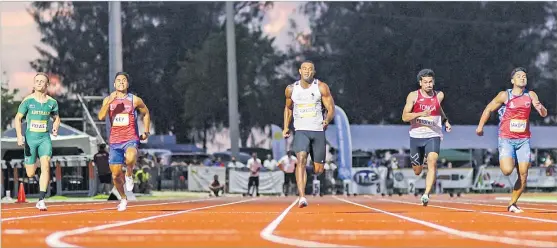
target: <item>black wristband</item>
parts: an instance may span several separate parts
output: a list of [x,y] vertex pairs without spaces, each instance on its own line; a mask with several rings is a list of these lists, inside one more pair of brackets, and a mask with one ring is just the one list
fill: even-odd
[[446,118],[441,122],[444,124],[449,121],[449,120],[450,119]]

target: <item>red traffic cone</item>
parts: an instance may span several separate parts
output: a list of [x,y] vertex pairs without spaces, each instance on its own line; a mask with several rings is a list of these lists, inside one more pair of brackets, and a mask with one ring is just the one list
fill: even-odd
[[26,203],[26,196],[23,184],[24,183],[20,182],[18,193],[18,199],[16,203]]

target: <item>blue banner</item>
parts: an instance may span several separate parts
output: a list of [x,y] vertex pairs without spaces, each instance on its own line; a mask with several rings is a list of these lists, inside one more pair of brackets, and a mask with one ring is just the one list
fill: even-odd
[[272,124],[271,125],[271,144],[273,156],[274,159],[278,161],[281,158],[286,155],[286,141],[283,136],[282,131],[282,130],[279,126]]
[[338,175],[339,179],[343,180],[347,179],[351,179],[352,175],[352,145],[351,140],[350,125],[346,114],[340,106],[335,106],[335,116],[334,118],[337,129],[338,151],[337,164],[338,162]]

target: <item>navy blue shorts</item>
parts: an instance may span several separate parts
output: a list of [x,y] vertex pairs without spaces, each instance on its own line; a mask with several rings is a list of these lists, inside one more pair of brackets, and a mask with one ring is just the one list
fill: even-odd
[[125,153],[128,148],[133,147],[137,149],[138,149],[139,145],[139,140],[130,140],[132,141],[122,142],[123,143],[110,144],[109,155],[109,164],[111,165],[124,164],[125,162]]

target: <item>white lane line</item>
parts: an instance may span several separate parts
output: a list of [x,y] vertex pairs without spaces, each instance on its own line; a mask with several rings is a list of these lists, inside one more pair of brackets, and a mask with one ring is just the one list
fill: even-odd
[[[238,230],[228,229],[193,229],[189,230],[179,229],[127,229],[125,230],[103,230],[95,232],[93,234],[112,235],[139,235],[143,236],[148,235],[236,235],[240,233]],[[8,235],[17,235],[40,234],[44,234],[53,232],[46,229],[6,229],[1,233]]]
[[[406,236],[408,235],[412,236],[435,235],[448,235],[447,233],[440,231],[411,230],[348,230],[322,229],[320,230],[309,230],[299,232],[305,234],[314,234],[327,236],[334,235],[339,235],[344,236],[348,235],[357,236],[387,236],[402,235]],[[481,232],[484,233],[488,233],[491,235],[501,235],[503,234],[508,235],[541,236],[557,236],[557,231],[529,231],[525,230],[523,231],[495,231]],[[481,233],[479,232],[472,232],[475,233]]]
[[291,209],[295,206],[298,200],[297,199],[289,206],[275,219],[266,227],[260,232],[260,236],[264,239],[271,242],[299,247],[355,247],[353,246],[349,246],[334,244],[323,243],[311,241],[288,238],[283,237],[273,234],[273,233],[286,216]]
[[[104,202],[97,202],[83,203],[79,203],[73,204],[70,202],[69,202],[70,204],[48,204],[47,207],[49,208],[53,207],[72,206],[92,205],[94,205],[105,204],[110,203],[106,201]],[[6,212],[7,211],[24,209],[37,208],[34,206],[31,206],[29,207],[8,208],[2,208],[2,212]]]
[[443,232],[464,238],[490,242],[496,242],[505,244],[514,245],[537,247],[557,247],[557,242],[540,241],[534,240],[518,239],[507,237],[493,236],[463,231],[432,223],[425,221],[416,219],[402,215],[397,214],[364,205],[347,200],[339,198],[335,196],[334,198],[338,200],[385,214],[405,220],[411,222],[423,225]]
[[[436,205],[432,205],[431,203],[427,205],[429,206],[439,208],[455,210],[461,211],[474,212],[493,215],[519,219],[524,219],[533,221],[538,222],[552,223],[556,223],[557,224],[556,220],[543,219],[524,216],[507,214],[488,212],[476,210],[450,207]],[[383,199],[379,199],[383,201],[384,201],[400,203],[414,205],[421,205],[423,204],[416,203],[397,200]]]
[[211,205],[203,207],[194,208],[181,211],[147,217],[133,220],[103,225],[92,227],[86,227],[72,230],[55,232],[46,237],[46,242],[48,246],[53,247],[80,247],[75,245],[63,242],[61,239],[65,237],[70,236],[82,234],[90,232],[103,230],[111,228],[116,227],[124,226],[147,221],[160,218],[182,214],[200,210],[208,209],[218,207],[225,206],[247,202],[253,201],[258,199],[247,199],[249,200],[244,200],[221,204]]
[[[39,218],[52,216],[69,215],[83,213],[93,212],[107,210],[115,210],[116,212],[116,206],[104,208],[99,209],[83,210],[67,212],[62,212],[50,214],[44,214],[25,216],[18,217],[4,218],[1,219],[2,222],[9,221],[26,219]],[[155,206],[160,205],[175,204],[184,203],[195,202],[213,200],[211,199],[200,199],[196,200],[178,201],[172,202],[154,203],[148,204],[130,205],[126,208],[130,208],[144,206]]]
[[[509,207],[506,205],[497,205],[481,203],[475,203],[457,200],[453,201],[440,200],[436,199],[434,201],[438,202],[449,203],[453,203],[470,205],[487,206],[500,207],[505,208]],[[540,210],[543,211],[557,211],[555,210],[538,208],[524,207],[523,207],[519,207],[522,209]]]

